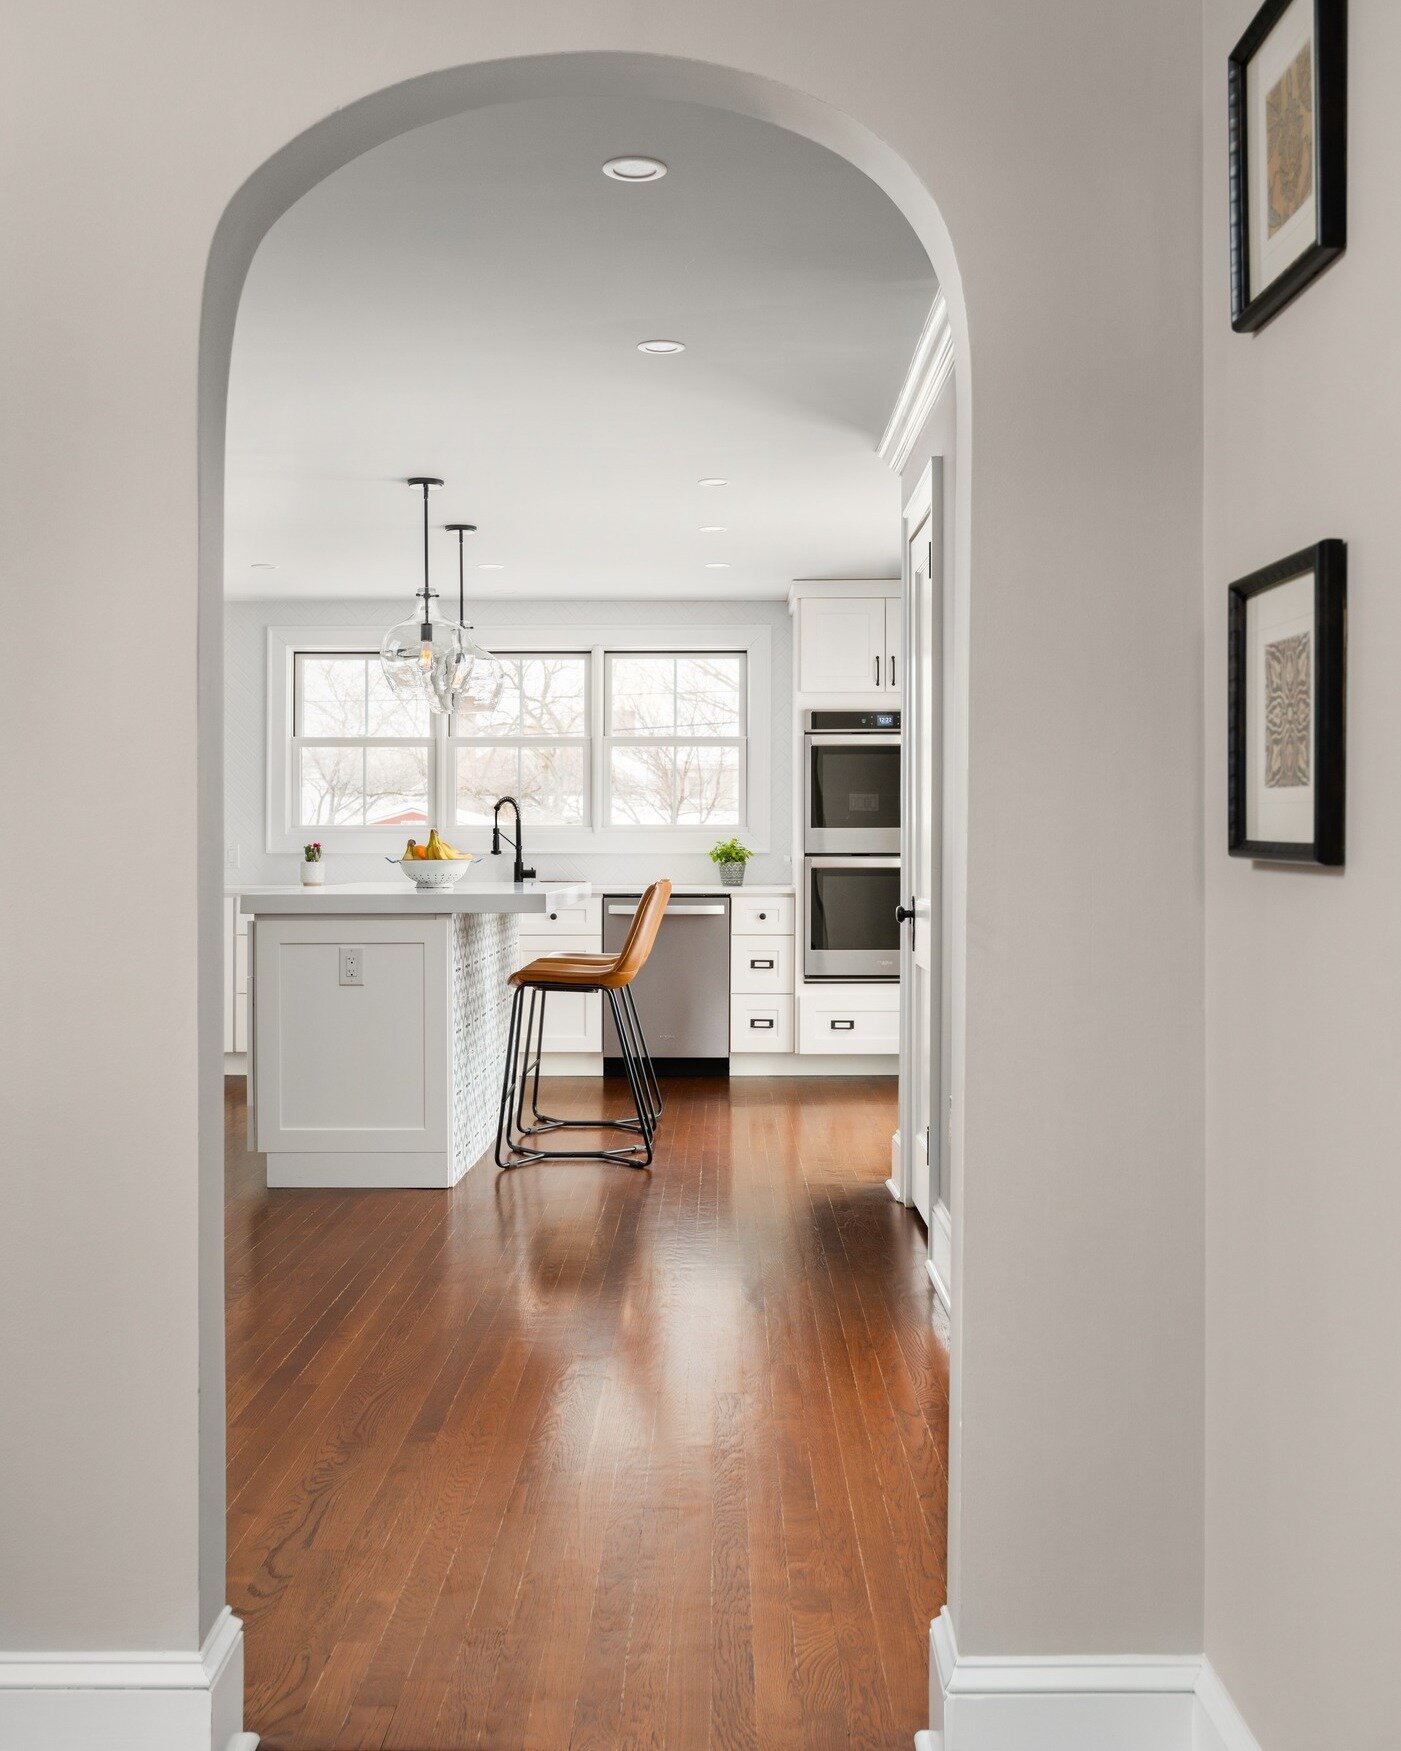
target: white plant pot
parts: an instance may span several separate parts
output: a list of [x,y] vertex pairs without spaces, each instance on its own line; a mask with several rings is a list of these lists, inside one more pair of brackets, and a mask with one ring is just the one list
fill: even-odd
[[325,884],[325,869],[324,862],[319,860],[313,862],[304,860],[300,866],[302,886],[319,886]]

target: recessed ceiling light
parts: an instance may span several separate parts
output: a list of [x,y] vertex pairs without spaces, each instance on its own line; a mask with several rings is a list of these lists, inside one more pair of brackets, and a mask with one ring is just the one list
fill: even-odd
[[494,571],[504,569],[503,563],[495,562],[485,562],[478,565],[477,569]]
[[638,343],[638,350],[644,354],[659,355],[678,354],[686,350],[684,343],[669,339],[651,339]]
[[658,159],[639,155],[626,155],[611,159],[603,165],[603,173],[612,180],[632,184],[637,184],[658,181],[667,174],[667,165]]
[[697,484],[702,487],[723,487],[729,484],[727,479],[720,477],[706,477],[699,480]]
[[730,562],[706,562],[705,569],[731,569]]
[[276,565],[272,562],[250,562],[250,569],[269,571],[277,569]]
[[699,531],[701,533],[718,533],[727,532],[727,526],[712,525],[702,526]]

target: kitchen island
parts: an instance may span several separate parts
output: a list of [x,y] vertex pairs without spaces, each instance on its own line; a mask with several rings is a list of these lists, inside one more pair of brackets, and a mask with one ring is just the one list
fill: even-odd
[[452,1187],[479,1158],[494,1138],[506,1042],[509,976],[519,963],[518,920],[589,899],[587,882],[485,882],[470,873],[452,889],[420,892],[406,882],[273,888],[243,894],[240,909],[249,915],[249,1146],[265,1153],[269,1187]]

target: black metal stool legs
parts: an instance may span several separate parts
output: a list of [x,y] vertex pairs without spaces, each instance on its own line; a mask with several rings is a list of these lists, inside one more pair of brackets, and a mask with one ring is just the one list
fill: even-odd
[[[550,989],[579,990],[578,986],[531,985],[516,986],[512,997],[495,1156],[498,1167],[505,1168],[548,1159],[610,1160],[647,1168],[653,1160],[653,1140],[663,1108],[661,1090],[629,988],[605,990],[618,1037],[635,1116],[613,1119],[600,1118],[566,1119],[540,1112],[539,1101],[545,1008]],[[532,1140],[551,1131],[568,1130],[620,1129],[640,1136],[641,1142],[605,1150],[545,1149]]]

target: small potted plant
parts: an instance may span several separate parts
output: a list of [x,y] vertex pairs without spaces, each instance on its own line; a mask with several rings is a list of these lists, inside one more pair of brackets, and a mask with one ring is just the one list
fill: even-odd
[[708,853],[709,858],[718,868],[722,884],[727,887],[738,887],[743,884],[747,861],[755,854],[739,842],[737,838],[731,838],[714,846]]
[[304,856],[300,868],[302,885],[324,885],[324,864],[322,860],[322,847],[320,842],[311,842],[304,845]]

